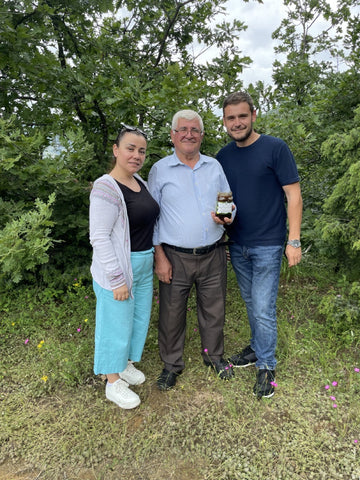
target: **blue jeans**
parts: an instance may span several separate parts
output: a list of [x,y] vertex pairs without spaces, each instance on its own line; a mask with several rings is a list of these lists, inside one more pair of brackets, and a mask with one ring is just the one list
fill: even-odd
[[277,329],[276,304],[283,251],[283,246],[266,246],[246,247],[235,243],[229,246],[232,266],[235,272],[241,295],[246,305],[251,334],[250,344],[257,357],[256,367],[262,369],[266,368],[274,370],[276,366],[275,352],[277,341]]

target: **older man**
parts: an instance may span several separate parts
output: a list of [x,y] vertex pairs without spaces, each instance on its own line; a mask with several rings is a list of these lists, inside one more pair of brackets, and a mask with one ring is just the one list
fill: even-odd
[[226,253],[222,241],[225,223],[231,223],[232,219],[227,218],[220,220],[214,212],[218,192],[229,191],[229,185],[221,166],[216,160],[200,153],[200,148],[204,134],[202,118],[195,111],[183,110],[176,113],[172,120],[171,138],[175,148],[174,153],[162,159],[154,164],[149,174],[148,185],[151,193],[160,206],[160,215],[154,233],[155,257],[155,271],[159,279],[160,308],[159,313],[159,350],[164,366],[157,383],[160,390],[168,390],[176,384],[177,377],[185,367],[183,356],[185,338],[187,301],[191,289],[194,284],[197,292],[197,311],[202,347],[202,354],[205,365],[212,367],[221,379],[230,379],[233,375],[232,367],[223,359],[224,347],[223,330],[225,314],[226,276]]

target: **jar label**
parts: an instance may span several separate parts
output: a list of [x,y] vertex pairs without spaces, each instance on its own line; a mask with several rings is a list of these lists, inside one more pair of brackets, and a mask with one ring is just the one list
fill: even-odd
[[232,213],[232,202],[218,202],[217,205],[216,210],[216,214],[227,214]]

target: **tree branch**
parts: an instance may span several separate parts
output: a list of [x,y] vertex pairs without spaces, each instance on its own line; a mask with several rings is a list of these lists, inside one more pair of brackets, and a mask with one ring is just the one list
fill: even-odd
[[95,110],[98,114],[100,118],[100,121],[101,129],[103,133],[102,137],[102,141],[104,152],[106,151],[108,140],[108,129],[107,125],[106,118],[97,100],[96,99],[92,102],[94,103]]
[[[172,18],[169,18],[169,22],[166,29],[163,37],[160,43],[160,48],[155,62],[154,67],[157,67],[159,64],[165,48],[166,42],[170,32],[174,25],[179,14],[181,8],[185,6],[185,5],[193,2],[195,0],[186,0],[186,1],[178,3],[177,1],[175,2],[176,6],[176,9],[174,14]],[[167,14],[167,12],[164,13]]]

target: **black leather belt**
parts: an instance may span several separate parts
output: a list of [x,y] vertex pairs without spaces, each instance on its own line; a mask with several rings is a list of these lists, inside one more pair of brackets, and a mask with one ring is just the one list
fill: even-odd
[[179,247],[163,243],[164,246],[172,249],[177,252],[195,255],[203,255],[209,253],[219,246],[225,245],[228,243],[226,242],[217,242],[213,244],[208,246],[192,248],[187,248]]

